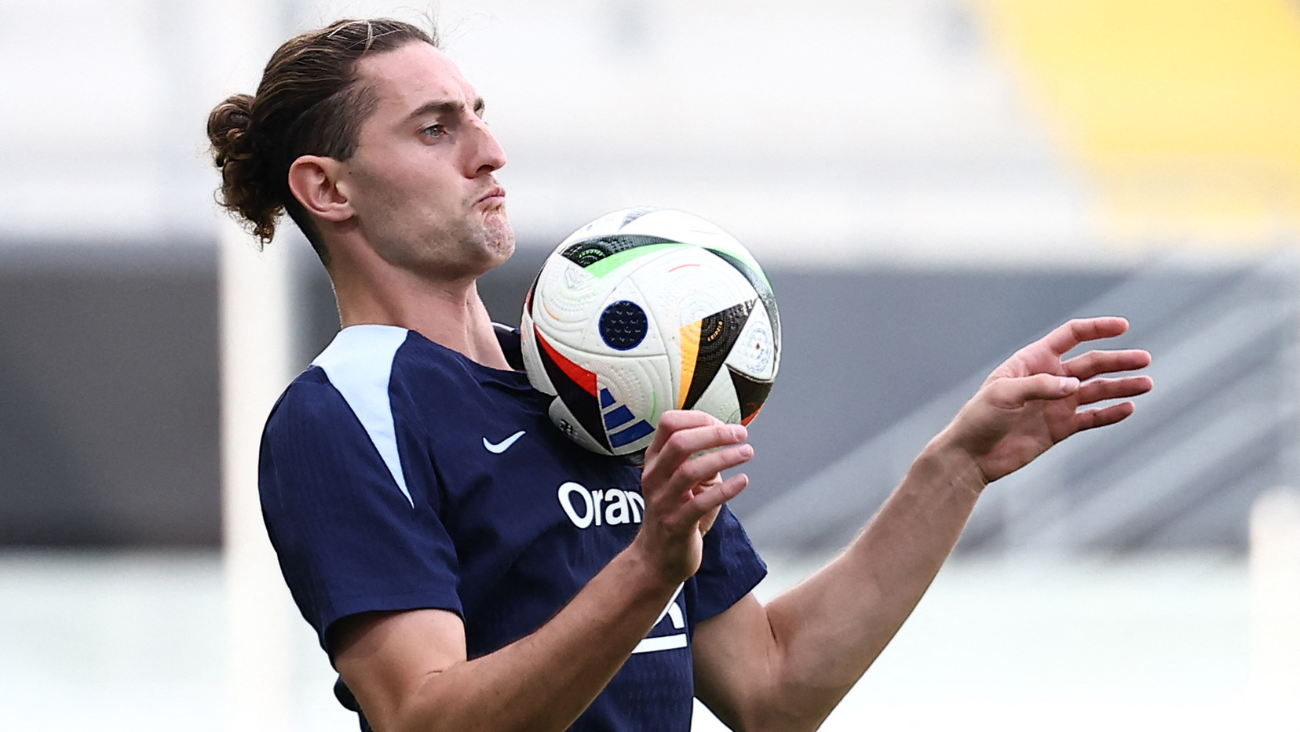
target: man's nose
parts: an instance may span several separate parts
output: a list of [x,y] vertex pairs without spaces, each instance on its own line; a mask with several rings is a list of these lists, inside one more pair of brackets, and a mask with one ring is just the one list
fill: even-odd
[[466,164],[466,173],[471,177],[490,173],[504,166],[507,161],[506,153],[484,121],[475,115],[468,123],[469,139],[470,144]]

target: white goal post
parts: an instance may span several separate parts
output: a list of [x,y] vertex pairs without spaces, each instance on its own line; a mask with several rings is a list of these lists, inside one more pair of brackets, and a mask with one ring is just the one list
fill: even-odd
[[[257,490],[257,466],[261,432],[269,411],[291,377],[294,344],[290,296],[292,256],[286,249],[294,242],[288,236],[259,251],[252,237],[225,214],[218,225],[222,522],[226,626],[225,660],[226,728],[243,732],[286,732],[293,724],[292,622],[298,622],[263,524]],[[205,49],[210,64],[205,92],[213,106],[232,93],[254,93],[264,64],[279,41],[284,0],[207,0],[203,2],[211,46]]]

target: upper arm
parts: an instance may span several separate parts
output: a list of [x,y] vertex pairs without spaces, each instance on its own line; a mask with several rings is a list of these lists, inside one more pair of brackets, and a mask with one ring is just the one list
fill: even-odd
[[422,685],[441,672],[467,659],[463,621],[455,613],[443,610],[426,609],[400,612],[371,612],[346,617],[335,623],[330,632],[334,653],[334,664],[343,680],[360,704],[367,718],[376,730],[392,729],[392,722],[399,717],[405,701],[414,697]]
[[697,588],[696,624],[692,641],[697,697],[734,730],[753,728],[745,722],[763,699],[764,689],[770,689],[774,674],[775,644],[766,610],[753,594],[753,590],[766,574],[766,566],[756,553],[735,516],[724,506],[713,526],[704,538],[704,554],[701,566],[695,577]]
[[300,380],[290,387],[270,418],[263,436],[259,474],[263,517],[285,579],[301,612],[318,632],[322,645],[334,656],[332,626],[336,621],[363,613],[434,608],[460,613],[459,567],[454,544],[434,505],[439,492],[430,467],[412,462],[405,479],[415,500],[409,503],[373,441],[340,393],[328,383]]
[[701,623],[696,627],[692,644],[696,692],[696,696],[727,725],[734,730],[751,729],[756,713],[764,700],[769,698],[775,676],[776,645],[765,609],[750,592],[725,611]]

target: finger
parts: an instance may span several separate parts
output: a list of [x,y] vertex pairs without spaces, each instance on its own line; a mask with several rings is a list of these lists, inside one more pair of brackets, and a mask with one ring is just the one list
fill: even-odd
[[1081,406],[1112,399],[1125,399],[1149,392],[1154,387],[1151,377],[1141,376],[1110,379],[1099,379],[1088,382],[1079,389],[1078,400]]
[[669,477],[667,489],[671,495],[697,494],[706,492],[719,482],[716,477],[722,472],[739,466],[750,460],[753,455],[753,447],[747,444],[742,444],[701,455],[686,461]]
[[719,419],[705,412],[698,410],[667,410],[660,416],[659,424],[673,431],[685,428],[721,423]]
[[717,483],[722,481],[723,479],[720,472],[713,475],[713,476],[703,481],[697,483],[692,487],[692,491],[696,493],[700,492]]
[[1100,318],[1075,319],[1057,327],[1040,341],[1060,357],[1083,342],[1118,336],[1127,331],[1129,325],[1126,319],[1118,317],[1098,317]]
[[740,425],[729,425],[709,417],[714,423],[677,430],[666,438],[653,458],[648,452],[645,472],[643,476],[643,483],[653,483],[657,481],[668,480],[673,473],[694,454],[702,451],[736,444],[747,438],[747,429]]
[[1011,410],[1018,409],[1031,400],[1051,400],[1060,399],[1078,391],[1080,384],[1079,380],[1073,377],[1064,377],[1051,374],[1038,374],[1030,377],[1008,378],[999,379],[988,388],[988,398],[995,407]]
[[693,455],[700,452],[743,442],[748,436],[747,429],[740,425],[731,425],[715,420],[714,423],[676,431],[665,439],[656,457],[655,464],[647,471],[652,475],[663,474],[665,477]]
[[1135,405],[1131,402],[1126,402],[1101,409],[1086,410],[1076,414],[1076,431],[1083,431],[1114,424],[1125,419],[1134,413]]
[[658,420],[655,435],[650,446],[647,450],[647,459],[661,450],[668,439],[681,430],[722,423],[717,418],[704,412],[696,410],[670,410],[663,413]]
[[746,474],[741,473],[712,485],[706,490],[692,496],[690,500],[681,506],[674,519],[673,523],[693,524],[738,495],[747,487],[749,478]]
[[1066,361],[1062,364],[1069,374],[1081,380],[1086,380],[1104,373],[1113,373],[1144,368],[1150,365],[1151,357],[1148,352],[1138,349],[1115,351],[1092,351]]
[[670,410],[661,415],[657,423],[655,434],[651,445],[647,448],[646,457],[647,461],[660,452],[674,435],[680,431],[726,424],[717,418],[705,412],[697,410]]

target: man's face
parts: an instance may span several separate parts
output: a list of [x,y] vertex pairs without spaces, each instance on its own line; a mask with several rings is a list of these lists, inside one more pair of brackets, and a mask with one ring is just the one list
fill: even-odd
[[342,167],[341,182],[356,213],[355,221],[370,244],[388,264],[439,278],[474,277],[503,262],[514,250],[514,237],[505,212],[505,193],[492,174],[506,163],[506,155],[481,118],[483,102],[444,53],[425,43],[413,42],[395,50],[363,58],[359,64],[360,83],[370,85],[378,101],[375,111],[362,125],[355,153]]

